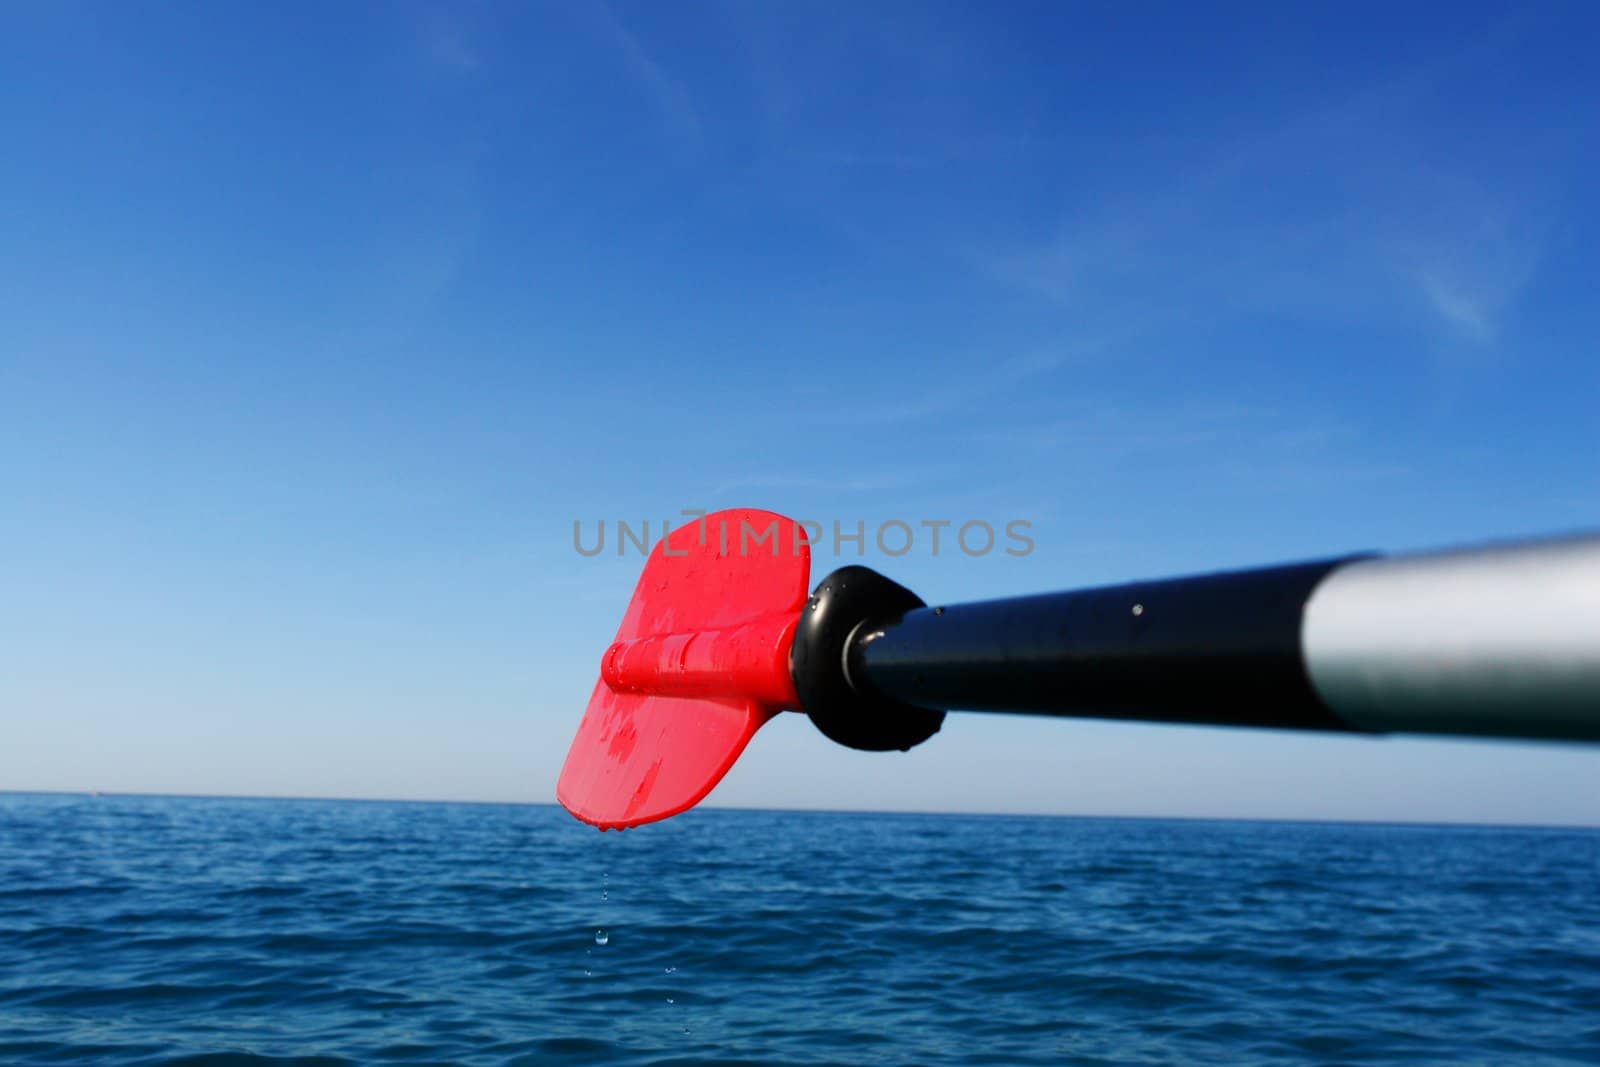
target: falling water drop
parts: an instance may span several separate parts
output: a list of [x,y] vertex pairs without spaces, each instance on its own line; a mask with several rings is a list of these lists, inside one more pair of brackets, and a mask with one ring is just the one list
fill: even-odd
[[595,937],[595,944],[603,946],[608,944],[609,936],[605,929],[601,928],[596,930]]

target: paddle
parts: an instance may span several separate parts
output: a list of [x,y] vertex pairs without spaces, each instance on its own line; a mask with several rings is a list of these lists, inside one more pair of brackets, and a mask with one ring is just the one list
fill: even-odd
[[841,567],[807,595],[810,553],[799,525],[771,512],[737,508],[673,531],[654,547],[611,647],[558,781],[557,798],[577,818],[606,830],[668,818],[702,800],[730,768],[758,728],[781,710],[803,710],[827,737],[866,750],[909,749],[937,732],[948,709],[1261,727],[1600,741],[1600,535],[1387,558],[1364,556],[960,605],[928,607],[915,594],[864,566]]

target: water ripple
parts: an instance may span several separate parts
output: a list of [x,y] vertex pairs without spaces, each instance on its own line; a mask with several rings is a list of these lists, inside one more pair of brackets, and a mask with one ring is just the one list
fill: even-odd
[[1600,834],[1578,831],[697,811],[636,833],[598,835],[548,807],[0,796],[0,1062],[152,1064],[784,1064],[1581,1063],[1600,1063]]

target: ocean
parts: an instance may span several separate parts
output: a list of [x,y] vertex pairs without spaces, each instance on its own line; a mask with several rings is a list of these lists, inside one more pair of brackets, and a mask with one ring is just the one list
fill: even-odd
[[699,810],[627,833],[601,834],[549,806],[37,795],[0,795],[0,1063],[150,1064],[1300,1064],[1600,1064],[1600,832],[1581,830]]

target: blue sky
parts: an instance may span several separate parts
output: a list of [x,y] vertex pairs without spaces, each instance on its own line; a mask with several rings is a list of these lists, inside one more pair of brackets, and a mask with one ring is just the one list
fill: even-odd
[[[951,601],[1380,548],[1397,550],[1595,526],[1600,492],[1600,216],[1598,16],[1589,5],[1231,5],[733,4],[5,5],[0,26],[0,788],[545,800],[641,561],[573,552],[572,522],[660,521],[684,508],[760,506],[822,521],[1028,519],[1038,548],[1030,556],[864,558],[930,598]],[[1600,750],[1472,742],[1376,741],[964,715],[910,756],[836,750],[797,715],[766,727],[714,800],[743,805],[1155,814],[1600,822]]]

